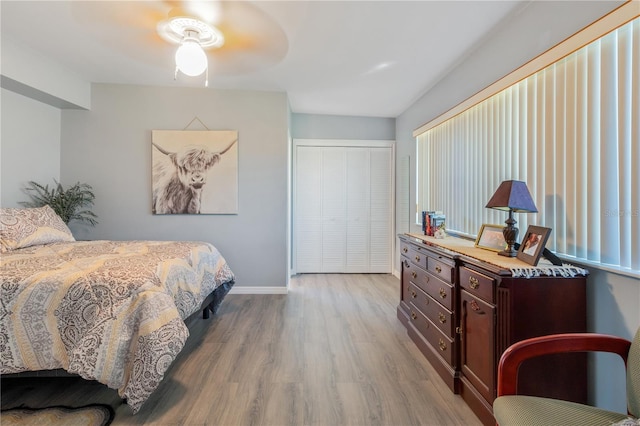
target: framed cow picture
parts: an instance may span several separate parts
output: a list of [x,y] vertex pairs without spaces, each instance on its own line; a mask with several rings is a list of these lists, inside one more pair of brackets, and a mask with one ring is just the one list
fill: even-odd
[[152,155],[152,214],[238,214],[238,132],[230,130],[226,131],[176,130],[153,130],[151,147]]

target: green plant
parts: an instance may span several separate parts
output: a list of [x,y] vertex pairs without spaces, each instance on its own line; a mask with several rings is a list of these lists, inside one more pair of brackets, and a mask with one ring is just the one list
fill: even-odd
[[85,222],[93,226],[97,224],[97,215],[92,212],[89,208],[93,205],[95,197],[92,186],[85,184],[79,182],[65,189],[61,184],[54,179],[56,185],[50,188],[48,184],[44,186],[34,181],[29,181],[24,191],[30,196],[31,201],[19,203],[26,207],[40,207],[48,204],[60,217],[67,224],[72,220],[76,220],[81,222]]

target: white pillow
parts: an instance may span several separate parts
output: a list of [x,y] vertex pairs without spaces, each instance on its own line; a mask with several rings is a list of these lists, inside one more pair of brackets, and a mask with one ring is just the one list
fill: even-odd
[[59,242],[70,242],[75,240],[71,232],[67,226],[49,205],[36,208],[4,208],[0,209],[0,251],[3,252],[31,246]]

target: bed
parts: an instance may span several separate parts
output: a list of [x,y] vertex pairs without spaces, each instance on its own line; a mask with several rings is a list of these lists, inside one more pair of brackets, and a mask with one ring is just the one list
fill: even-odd
[[183,241],[75,241],[67,227],[50,208],[34,209],[0,209],[0,273],[1,287],[0,310],[0,372],[3,376],[22,372],[62,370],[90,380],[95,380],[117,390],[135,414],[162,380],[165,373],[183,347],[189,334],[184,320],[201,312],[214,311],[234,283],[234,275],[220,252],[211,243]]

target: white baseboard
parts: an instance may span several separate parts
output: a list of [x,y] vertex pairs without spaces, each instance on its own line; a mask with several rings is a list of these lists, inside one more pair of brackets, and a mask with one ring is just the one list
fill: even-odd
[[400,279],[401,277],[400,278],[400,273],[399,271],[394,269],[393,274],[396,278]]
[[241,286],[234,286],[229,292],[229,294],[287,294],[289,290],[285,287],[263,287]]

